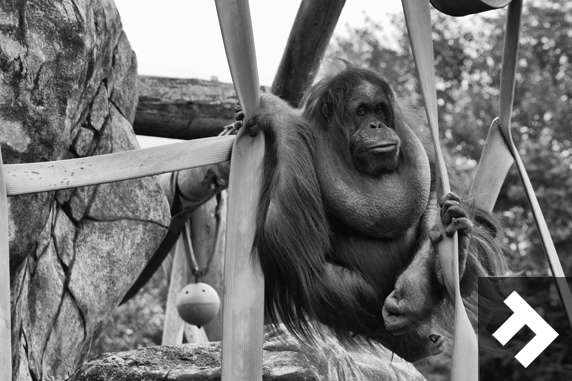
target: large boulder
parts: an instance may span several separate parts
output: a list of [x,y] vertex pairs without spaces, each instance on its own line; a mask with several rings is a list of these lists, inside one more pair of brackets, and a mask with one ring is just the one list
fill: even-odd
[[[14,197],[9,199],[9,218],[12,326],[13,380],[63,379],[83,361],[93,340],[160,242],[169,224],[168,204],[154,177],[116,183]],[[123,31],[117,10],[112,0],[59,1],[16,0],[0,3],[0,142],[5,163],[50,161],[104,154],[138,148],[132,127],[137,101],[137,69],[136,58]]]
[[[303,345],[288,333],[269,332],[265,336],[263,360],[263,380],[268,381],[372,381],[376,380],[393,381],[422,381],[426,379],[411,364],[396,356],[380,345],[365,346],[353,350],[342,347],[334,338],[325,338],[312,347]],[[164,381],[184,380],[189,381],[217,381],[221,379],[221,349],[220,342],[203,343],[152,347],[130,351],[103,354],[84,364],[68,381],[127,381],[131,380]]]

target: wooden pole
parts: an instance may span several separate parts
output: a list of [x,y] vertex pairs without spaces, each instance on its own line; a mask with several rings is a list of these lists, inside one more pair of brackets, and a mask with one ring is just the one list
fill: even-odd
[[189,267],[185,255],[185,249],[182,236],[180,236],[171,252],[173,255],[173,261],[170,275],[167,302],[165,312],[165,318],[161,344],[166,345],[181,344],[183,336],[184,322],[179,315],[175,303],[180,290],[187,285],[187,275]]
[[287,44],[271,89],[272,93],[290,102],[293,106],[297,106],[306,88],[312,81],[318,69],[346,0],[303,0],[297,13]]

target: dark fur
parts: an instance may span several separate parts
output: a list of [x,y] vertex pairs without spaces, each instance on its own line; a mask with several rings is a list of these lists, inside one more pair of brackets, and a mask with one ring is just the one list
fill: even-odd
[[[410,361],[440,352],[440,344],[436,344],[432,333],[439,330],[433,323],[451,314],[439,312],[445,299],[444,290],[435,274],[436,256],[429,241],[429,231],[439,217],[433,185],[411,192],[421,196],[421,210],[399,200],[396,207],[375,194],[390,195],[393,190],[383,186],[384,175],[380,175],[379,186],[371,195],[371,209],[351,202],[362,190],[370,191],[378,178],[357,171],[352,163],[344,128],[350,123],[347,96],[360,84],[369,83],[386,93],[392,110],[385,110],[384,119],[405,143],[412,138],[402,134],[409,126],[421,139],[430,163],[425,172],[433,171],[433,150],[420,130],[421,123],[399,107],[386,81],[374,72],[350,67],[333,77],[322,80],[308,90],[303,98],[301,109],[295,109],[270,94],[262,97],[261,105],[247,125],[257,124],[264,132],[266,140],[262,195],[257,216],[255,246],[265,278],[267,312],[275,323],[280,320],[292,331],[310,341],[320,329],[311,323],[314,319],[332,329],[342,342],[351,343],[354,334],[380,342]],[[478,276],[499,274],[503,269],[502,251],[495,239],[496,224],[490,215],[470,207],[475,224],[462,282],[463,295],[475,306],[474,288]],[[383,312],[385,299],[401,284],[411,297],[403,300],[401,314],[410,323],[405,333],[397,336],[385,327]],[[356,195],[347,194],[347,198],[332,194],[331,179],[338,182],[337,177],[356,186]],[[401,176],[419,176],[421,183],[433,182],[433,174],[409,172],[399,169]],[[387,213],[392,218],[385,224],[383,219],[372,223],[372,213]],[[406,220],[405,229],[398,224]]]

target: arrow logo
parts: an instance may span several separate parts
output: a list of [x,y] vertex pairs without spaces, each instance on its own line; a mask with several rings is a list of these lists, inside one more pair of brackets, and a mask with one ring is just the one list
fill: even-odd
[[536,334],[534,338],[518,352],[515,358],[526,368],[555,340],[558,334],[520,295],[515,290],[503,302],[515,313],[497,329],[493,335],[503,346],[511,339],[526,325]]

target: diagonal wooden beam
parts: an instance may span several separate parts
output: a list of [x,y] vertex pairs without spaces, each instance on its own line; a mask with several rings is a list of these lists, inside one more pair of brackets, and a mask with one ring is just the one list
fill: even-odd
[[271,92],[290,102],[292,106],[297,106],[306,88],[312,81],[320,64],[344,6],[346,0],[303,0],[297,13],[286,47],[273,83]]

